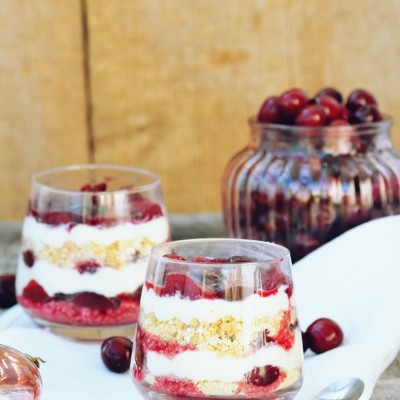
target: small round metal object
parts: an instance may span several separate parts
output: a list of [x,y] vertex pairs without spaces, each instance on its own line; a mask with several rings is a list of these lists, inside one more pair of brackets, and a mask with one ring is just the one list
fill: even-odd
[[364,390],[364,383],[361,379],[357,378],[345,378],[334,382],[329,385],[318,394],[315,398],[315,400],[356,400],[360,398]]

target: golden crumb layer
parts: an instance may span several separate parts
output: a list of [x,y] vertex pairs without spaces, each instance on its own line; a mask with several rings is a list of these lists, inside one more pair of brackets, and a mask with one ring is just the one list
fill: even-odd
[[87,244],[80,246],[71,241],[67,241],[60,247],[55,248],[45,244],[36,256],[38,260],[45,260],[62,268],[73,268],[82,261],[92,261],[97,263],[103,267],[108,267],[116,269],[120,269],[129,263],[136,261],[137,259],[148,255],[151,249],[156,243],[143,236],[130,240],[124,240],[116,241],[108,245],[101,245],[91,242]]
[[[140,320],[140,324],[142,328],[149,333],[160,338],[165,341],[173,344],[186,345],[193,345],[200,350],[207,350],[216,352],[222,355],[243,356],[254,349],[259,347],[277,334],[282,324],[287,323],[287,319],[285,319],[285,312],[283,310],[273,317],[265,317],[249,321],[235,318],[229,314],[212,322],[208,322],[202,321],[196,318],[192,318],[189,323],[183,322],[176,317],[166,321],[159,321],[153,312],[141,315]],[[296,315],[294,309],[291,310],[290,321],[296,321]]]

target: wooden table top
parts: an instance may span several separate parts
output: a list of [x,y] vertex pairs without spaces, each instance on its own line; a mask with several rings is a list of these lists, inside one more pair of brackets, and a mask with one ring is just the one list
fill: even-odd
[[[172,238],[175,240],[186,238],[213,237],[224,237],[224,232],[221,214],[180,214],[171,216],[171,224]],[[21,222],[7,222],[5,223],[0,223],[0,274],[7,272],[14,273],[16,268],[16,263],[21,233]],[[397,357],[381,376],[376,386],[371,400],[400,400],[400,352]],[[2,311],[0,309],[0,316]]]

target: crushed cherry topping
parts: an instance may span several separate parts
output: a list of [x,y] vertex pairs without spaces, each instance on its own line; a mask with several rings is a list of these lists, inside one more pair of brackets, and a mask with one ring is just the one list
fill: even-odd
[[177,273],[170,273],[166,277],[164,286],[160,290],[160,296],[173,296],[179,293],[182,297],[186,297],[192,300],[200,299],[205,298],[209,299],[216,298],[216,293],[209,288],[186,275],[181,274]]
[[102,183],[94,184],[95,185],[87,184],[83,185],[80,189],[80,191],[85,192],[105,192],[107,189],[107,184],[104,182],[100,182]]
[[35,258],[34,254],[32,250],[27,250],[22,253],[23,258],[24,262],[26,266],[31,268],[34,264],[35,262]]
[[0,308],[4,309],[9,308],[13,306],[17,303],[15,289],[15,274],[4,274],[0,276]]
[[82,274],[87,273],[90,274],[95,274],[100,266],[97,262],[90,260],[88,261],[82,261],[78,263],[75,267],[81,275]]
[[270,385],[278,379],[280,374],[280,371],[278,367],[270,365],[266,365],[262,367],[255,367],[247,376],[248,381],[252,384],[256,386],[262,386],[264,387]]
[[81,307],[85,307],[91,309],[97,310],[104,313],[109,309],[114,309],[118,308],[120,304],[120,300],[116,298],[108,298],[102,295],[96,293],[90,292],[81,292],[79,293],[65,296],[64,300],[71,300],[76,306]]

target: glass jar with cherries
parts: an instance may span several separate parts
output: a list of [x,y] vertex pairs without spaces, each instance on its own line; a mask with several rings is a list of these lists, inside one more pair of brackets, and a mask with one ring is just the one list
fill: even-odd
[[250,118],[250,144],[238,153],[229,161],[223,177],[222,192],[225,228],[229,236],[269,241],[284,245],[290,249],[293,261],[297,261],[315,249],[349,229],[372,219],[400,213],[400,153],[394,146],[390,138],[390,131],[393,121],[390,117],[382,114],[374,96],[365,90],[354,90],[344,102],[340,92],[332,88],[324,88],[311,98],[301,89],[291,89],[276,97],[268,97],[261,107],[257,117]]

